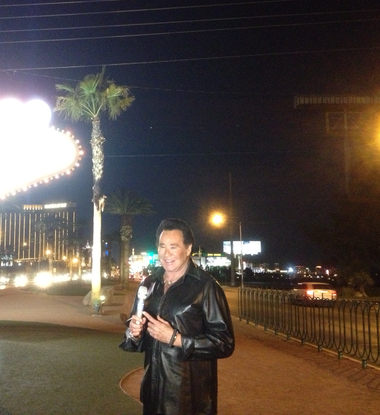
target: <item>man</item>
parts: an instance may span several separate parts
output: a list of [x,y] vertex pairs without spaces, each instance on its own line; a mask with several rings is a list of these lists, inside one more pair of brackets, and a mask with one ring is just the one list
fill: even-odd
[[141,284],[147,288],[147,296],[144,303],[143,318],[136,316],[138,297],[134,302],[123,348],[129,351],[145,352],[144,366],[145,370],[141,386],[140,398],[143,404],[143,415],[212,415],[217,413],[217,359],[228,357],[233,353],[235,343],[232,324],[228,305],[224,292],[214,278],[195,265],[190,257],[195,237],[186,222],[178,219],[164,219],[156,231],[156,239],[159,259],[162,266],[156,273],[146,278]]

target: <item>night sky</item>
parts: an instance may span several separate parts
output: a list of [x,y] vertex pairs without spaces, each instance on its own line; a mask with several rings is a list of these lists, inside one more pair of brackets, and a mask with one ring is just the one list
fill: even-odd
[[[380,4],[376,1],[179,1],[17,1],[5,0],[0,7],[0,96],[14,95],[25,101],[38,96],[54,107],[57,83],[75,84],[87,74],[100,72],[102,65],[106,65],[106,75],[120,85],[128,85],[136,99],[133,105],[114,122],[102,118],[102,131],[105,138],[105,168],[102,188],[105,195],[118,188],[134,189],[149,200],[157,214],[151,217],[136,217],[132,245],[136,252],[154,249],[155,228],[164,217],[182,217],[192,226],[196,239],[208,252],[221,252],[222,240],[229,239],[229,228],[213,229],[207,221],[212,209],[229,209],[229,177],[232,177],[232,197],[235,222],[242,222],[243,240],[262,240],[262,261],[314,266],[325,259],[319,249],[306,238],[303,230],[312,222],[324,223],[331,211],[338,192],[344,190],[343,137],[327,135],[325,129],[325,109],[315,107],[311,110],[295,109],[293,103],[294,95],[325,94],[378,95],[380,82]],[[72,175],[7,200],[16,203],[45,203],[55,201],[72,201],[78,204],[79,218],[92,220],[90,125],[79,123],[72,124],[54,114],[52,125],[72,131],[86,150],[81,165]],[[105,234],[117,229],[117,219],[104,214],[103,225]],[[239,227],[234,224],[234,240],[239,238]]]

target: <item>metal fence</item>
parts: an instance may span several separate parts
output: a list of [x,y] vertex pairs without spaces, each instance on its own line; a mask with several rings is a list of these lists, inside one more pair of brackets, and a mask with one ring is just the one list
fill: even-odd
[[367,362],[380,364],[380,334],[379,321],[380,307],[379,302],[372,301],[312,299],[296,296],[286,291],[250,288],[239,288],[238,295],[239,319],[274,331],[276,333],[283,333],[289,338],[293,337],[301,340],[301,342],[315,344],[319,350],[324,348],[336,351],[339,358],[347,355],[361,360],[363,369],[367,366]]

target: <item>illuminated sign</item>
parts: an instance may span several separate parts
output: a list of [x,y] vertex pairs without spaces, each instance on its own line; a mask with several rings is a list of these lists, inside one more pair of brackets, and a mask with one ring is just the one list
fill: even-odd
[[44,209],[58,209],[65,208],[67,207],[67,203],[57,203],[53,204],[46,204],[44,205]]
[[66,203],[54,203],[42,205],[38,204],[24,204],[23,206],[23,210],[28,211],[37,211],[45,209],[58,209],[75,208],[76,204],[71,202],[69,203],[64,202]]
[[[261,241],[242,241],[242,254],[245,255],[256,255],[260,253],[261,253]],[[235,255],[240,254],[241,252],[241,245],[240,241],[233,241],[233,251]],[[230,241],[223,241],[223,252],[227,254],[231,254],[231,245]]]
[[52,179],[69,173],[77,166],[82,154],[81,148],[76,139],[70,133],[57,130],[48,126],[50,119],[50,109],[43,101],[32,100],[25,104],[13,99],[0,100],[0,144],[2,159],[0,166],[0,199],[22,190],[26,190],[41,183],[47,183]]

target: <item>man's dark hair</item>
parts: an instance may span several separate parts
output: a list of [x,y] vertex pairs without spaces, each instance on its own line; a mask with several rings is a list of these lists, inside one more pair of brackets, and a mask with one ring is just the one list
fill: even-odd
[[195,242],[193,233],[191,229],[188,224],[184,221],[180,219],[173,218],[169,218],[163,220],[158,227],[156,233],[156,244],[158,247],[160,235],[163,231],[178,230],[182,231],[184,244],[187,246],[191,244],[194,247]]

